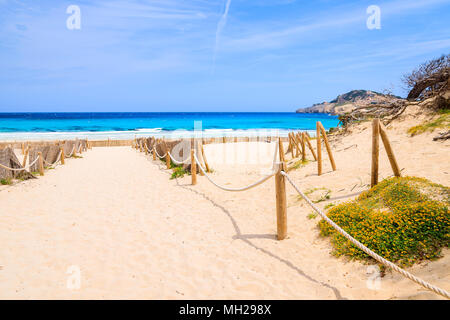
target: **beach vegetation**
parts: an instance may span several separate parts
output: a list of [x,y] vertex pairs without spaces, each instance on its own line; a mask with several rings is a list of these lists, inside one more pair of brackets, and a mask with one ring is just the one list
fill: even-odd
[[[313,188],[310,188],[305,190],[304,194],[310,197],[313,203],[319,203],[330,199],[331,194],[331,190],[327,188],[323,187],[317,187]],[[303,197],[299,195],[297,200],[302,201]]]
[[412,136],[414,136],[428,131],[431,132],[435,130],[436,129],[450,129],[450,109],[444,109],[446,110],[441,110],[438,112],[439,116],[432,120],[425,121],[425,122],[419,125],[414,126],[408,129],[407,133]]
[[295,170],[306,165],[311,161],[308,160],[299,160],[295,162],[292,166],[288,168],[288,171],[293,170]]
[[314,219],[319,215],[315,212],[310,212],[312,213],[308,214],[307,218],[310,220]]
[[170,179],[173,180],[171,179],[181,178],[185,176],[183,175],[189,174],[191,173],[184,169],[183,166],[177,166],[173,168],[173,171]]
[[5,179],[0,179],[0,184],[3,185],[11,185],[12,183],[12,179],[10,178],[3,178]]
[[336,205],[335,203],[330,203],[326,205],[325,206],[324,208],[325,210],[330,208]]
[[[383,181],[376,186],[363,193],[355,200],[336,205],[328,211],[327,216],[352,236],[366,246],[383,257],[404,266],[408,266],[420,260],[440,258],[442,247],[448,247],[450,236],[450,217],[448,207],[450,200],[450,188],[434,183],[422,178],[412,177],[394,177]],[[325,220],[321,220],[319,224],[320,234],[331,239],[334,256],[346,256],[353,259],[370,260],[371,258],[336,231]]]

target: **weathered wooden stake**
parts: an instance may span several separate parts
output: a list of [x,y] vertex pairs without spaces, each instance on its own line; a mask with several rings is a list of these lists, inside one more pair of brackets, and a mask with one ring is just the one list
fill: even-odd
[[378,184],[378,180],[379,160],[379,132],[380,130],[379,119],[377,118],[372,120],[372,156],[371,177],[371,187],[372,187]]
[[154,144],[153,149],[153,160],[156,160],[156,148]]
[[39,161],[38,159],[39,165],[39,172],[41,176],[44,176],[44,164],[43,159],[42,152],[38,152]]
[[66,164],[65,163],[65,155],[64,148],[61,146],[60,148],[61,156],[60,160],[62,165]]
[[382,140],[384,146],[394,174],[397,178],[401,176],[401,172],[400,171],[393,151],[389,140],[386,132],[385,128],[381,122],[380,123],[380,127],[379,129]]
[[191,152],[191,183],[192,185],[196,185],[197,183],[197,178],[196,173],[197,175],[196,162],[194,156],[194,150],[192,147]]
[[306,160],[306,152],[305,139],[306,139],[303,131],[300,137],[300,133],[297,134],[298,138],[301,139],[302,156],[302,161],[305,162]]
[[304,136],[304,140],[305,140],[314,158],[314,160],[318,161],[317,160],[317,157],[315,152],[312,146],[311,142],[309,138],[309,134],[308,136],[307,132],[303,132]]
[[27,162],[29,151],[29,147],[27,147],[24,155],[23,162],[23,163],[22,167],[25,168]]
[[279,138],[279,151],[278,149],[279,153],[279,157],[280,161],[284,163],[284,168],[287,168],[286,161],[284,155],[284,150],[282,138]]
[[291,155],[292,159],[294,159],[295,158],[294,153],[295,145],[294,140],[292,136],[292,133],[289,133],[289,140]]
[[321,142],[320,129],[319,122],[317,122],[316,125],[316,131],[317,149],[318,172],[319,177],[322,173],[322,157],[321,146]]
[[[296,158],[299,157],[301,150],[300,152],[300,147],[298,137],[294,134],[296,133],[292,133],[292,139],[296,149]],[[301,141],[300,142],[301,144]]]
[[206,158],[203,146],[203,143],[201,143],[201,151],[203,159],[205,164],[206,170],[207,172],[211,172],[210,169],[209,165],[207,161],[207,158]]
[[[282,240],[286,238],[287,234],[287,209],[285,177],[281,173],[281,171],[286,171],[286,167],[284,161],[280,158],[281,162],[278,165],[278,170],[275,176],[276,200],[277,225],[277,239]],[[282,154],[280,151],[280,155]]]
[[332,154],[331,148],[329,144],[325,130],[321,122],[318,122],[320,126],[320,130],[324,139],[325,144],[327,151],[331,164],[333,171],[337,170],[336,169],[336,167],[333,155]]
[[288,147],[286,152],[288,153],[290,152],[292,147],[291,138],[291,134],[289,131],[288,135],[288,139],[287,137],[288,141]]
[[165,141],[164,142],[166,153],[165,159],[166,163],[166,168],[169,169],[170,169],[171,165],[170,167],[171,161],[169,153],[169,149]]
[[25,147],[23,142],[22,141],[21,147],[22,151],[22,155],[24,155],[25,151]]

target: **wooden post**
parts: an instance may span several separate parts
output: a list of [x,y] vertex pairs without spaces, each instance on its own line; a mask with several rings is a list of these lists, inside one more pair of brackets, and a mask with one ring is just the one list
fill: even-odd
[[306,152],[305,139],[306,139],[303,131],[300,137],[300,133],[297,133],[298,138],[302,140],[300,140],[301,142],[302,154],[302,161],[305,162],[306,160]]
[[27,147],[24,155],[23,162],[23,163],[22,167],[25,168],[27,162],[29,151],[29,147]]
[[153,149],[153,160],[156,160],[156,148],[154,144]]
[[65,155],[64,148],[61,146],[60,148],[61,156],[60,160],[62,165],[66,164],[65,163]]
[[401,175],[395,156],[392,149],[391,145],[384,127],[382,123],[380,121],[380,126],[379,130],[381,138],[387,154],[389,160],[394,174],[396,177],[400,177]]
[[379,119],[377,118],[372,120],[372,156],[371,177],[371,187],[375,186],[378,182],[379,150],[379,128],[380,130]]
[[282,138],[279,138],[279,158],[282,163],[284,163],[284,167],[286,168],[287,167],[284,155],[284,150]]
[[75,146],[73,149],[74,150],[72,156],[73,157],[77,156],[77,151]]
[[295,145],[294,140],[292,136],[292,133],[289,133],[289,140],[291,155],[292,159],[294,159],[295,158],[294,153]]
[[44,166],[42,152],[38,152],[39,161],[38,159],[39,165],[39,172],[41,176],[44,176]]
[[147,144],[148,143],[144,142],[144,147],[145,155],[148,155],[148,151]]
[[293,133],[293,139],[295,143],[296,147],[296,158],[298,158],[300,156],[301,150],[300,146],[301,142],[301,140],[297,137],[295,133]]
[[195,149],[191,148],[191,182],[192,185],[196,185],[197,184],[197,180],[196,171],[197,171],[196,166],[196,162],[194,158],[194,150]]
[[320,126],[320,130],[324,139],[325,144],[327,151],[331,164],[333,171],[337,170],[336,169],[336,167],[334,159],[327,137],[325,130],[321,122],[318,122]]
[[226,136],[223,136],[222,141],[224,143],[226,143]]
[[282,240],[286,238],[287,234],[287,209],[285,177],[281,173],[282,169],[284,172],[286,167],[283,161],[278,164],[278,170],[275,176],[276,200],[277,225],[277,239]]
[[304,139],[306,142],[314,158],[314,160],[318,161],[317,160],[317,157],[315,152],[310,141],[309,136],[307,133],[308,132],[303,132]]
[[[197,157],[198,161],[199,159],[199,164],[197,164],[203,168],[202,163],[206,163],[205,162],[203,158],[203,154],[201,150],[202,143],[200,139],[196,138],[195,137],[194,142],[195,146],[194,149],[196,153]],[[205,176],[204,175],[203,171],[199,169],[199,173],[201,176]],[[206,164],[204,167],[206,168]]]
[[301,150],[300,152],[300,147],[299,142],[299,140],[301,144],[301,139],[294,134],[296,133],[292,133],[292,139],[296,149],[296,158],[299,157]]
[[286,152],[289,153],[291,150],[292,145],[291,142],[291,134],[289,131],[288,135],[288,139],[287,137],[288,141],[288,148]]
[[203,159],[205,164],[206,170],[207,172],[211,172],[210,169],[209,165],[206,158],[203,146],[203,142],[201,145],[201,151]]
[[22,141],[21,147],[22,151],[22,155],[24,155],[25,151],[25,147],[23,142]]
[[316,125],[316,132],[317,148],[317,152],[318,170],[318,175],[320,176],[322,173],[322,159],[321,146],[321,142],[320,129],[319,122],[317,122]]
[[166,143],[164,141],[164,143],[166,147],[165,150],[166,148],[166,157],[165,155],[166,167],[168,169],[170,169],[171,159],[170,160],[169,150]]

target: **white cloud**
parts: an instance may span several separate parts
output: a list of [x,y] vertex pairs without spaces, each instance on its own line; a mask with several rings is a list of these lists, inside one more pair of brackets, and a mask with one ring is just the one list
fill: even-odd
[[229,9],[231,4],[231,0],[226,0],[224,12],[219,21],[216,30],[215,44],[213,60],[213,71],[214,73],[216,59],[218,50],[219,48],[220,37],[222,32],[226,25],[228,16]]

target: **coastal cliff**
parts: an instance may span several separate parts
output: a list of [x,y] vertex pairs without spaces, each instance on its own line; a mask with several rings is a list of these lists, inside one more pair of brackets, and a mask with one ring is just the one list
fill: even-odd
[[328,113],[334,115],[338,115],[350,112],[359,107],[363,107],[372,104],[386,104],[396,99],[401,99],[400,97],[367,90],[354,90],[338,96],[333,100],[329,102],[317,103],[310,107],[297,109],[295,113]]

